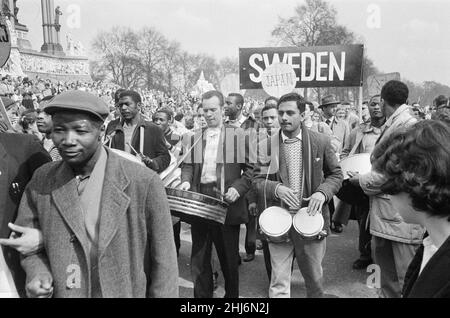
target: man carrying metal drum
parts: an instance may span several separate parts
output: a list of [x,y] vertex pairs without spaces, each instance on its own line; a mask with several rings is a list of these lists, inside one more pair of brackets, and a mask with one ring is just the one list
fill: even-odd
[[193,144],[199,146],[192,150],[192,157],[184,162],[182,169],[180,190],[193,192],[212,197],[221,196],[229,205],[226,214],[225,225],[199,218],[191,224],[192,243],[191,264],[191,270],[194,286],[194,298],[213,298],[213,276],[211,264],[211,254],[213,242],[216,249],[225,281],[225,298],[239,298],[239,239],[240,225],[248,222],[248,215],[245,196],[250,187],[253,167],[249,165],[247,159],[241,163],[237,160],[229,160],[229,154],[238,156],[241,150],[236,143],[228,143],[234,134],[244,130],[223,123],[224,96],[217,91],[211,91],[203,94],[202,103],[208,128],[193,136],[192,140],[200,140],[204,142]]
[[[261,191],[260,195],[264,197],[266,202],[266,207],[282,207],[289,211],[291,217],[299,212],[307,212],[299,218],[304,224],[296,224],[295,229],[316,224],[316,220],[323,215],[322,226],[312,238],[299,233],[291,226],[284,240],[271,239],[269,246],[271,256],[272,270],[269,297],[274,298],[290,298],[291,269],[294,254],[306,284],[307,297],[314,298],[324,297],[322,282],[323,278],[322,261],[324,257],[326,248],[326,237],[329,232],[329,210],[327,204],[339,190],[343,179],[342,171],[332,148],[330,139],[325,135],[309,131],[303,124],[307,101],[295,92],[281,97],[278,104],[278,113],[281,131],[259,145],[258,162],[255,168],[255,186]],[[307,205],[307,209],[299,210]],[[309,222],[309,217],[312,224],[305,224]]]

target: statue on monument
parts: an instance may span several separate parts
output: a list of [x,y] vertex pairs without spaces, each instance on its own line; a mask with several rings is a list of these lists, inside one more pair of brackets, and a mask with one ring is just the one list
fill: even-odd
[[60,16],[64,15],[63,14],[60,8],[60,6],[57,6],[55,10],[55,27],[58,33],[60,31],[61,27],[60,20]]
[[68,33],[66,36],[67,46],[67,50],[70,56],[74,56],[75,54],[75,44],[71,33]]
[[14,13],[15,23],[18,24],[19,24],[18,18],[18,14],[20,9],[21,8],[17,7],[17,0],[14,0]]
[[3,15],[9,18],[11,15],[10,3],[9,0],[2,0],[2,7],[1,12],[2,10]]

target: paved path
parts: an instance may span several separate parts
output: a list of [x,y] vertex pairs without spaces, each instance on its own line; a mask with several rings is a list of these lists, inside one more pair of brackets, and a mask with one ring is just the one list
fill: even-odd
[[[370,274],[365,271],[356,271],[352,269],[352,264],[358,257],[357,245],[358,229],[356,221],[351,221],[342,234],[338,235],[333,235],[327,239],[327,251],[325,259],[323,263],[324,269],[324,281],[325,293],[337,296],[341,298],[372,298],[376,297],[375,290],[371,289],[366,286],[366,281]],[[257,251],[256,257],[254,261],[249,263],[243,263],[240,267],[240,294],[242,298],[266,298],[268,295],[268,279],[266,274],[262,252]],[[181,247],[179,260],[180,280],[180,297],[185,298],[193,298],[193,286],[190,276],[190,266],[191,238],[189,225],[183,223],[181,237]],[[295,264],[291,289],[292,298],[304,298],[306,295],[304,281],[296,264]],[[222,275],[220,275],[219,282],[219,288],[215,293],[215,297],[223,297],[224,293]],[[245,234],[245,226],[241,230],[240,251],[243,258],[245,255],[245,250],[243,245]]]

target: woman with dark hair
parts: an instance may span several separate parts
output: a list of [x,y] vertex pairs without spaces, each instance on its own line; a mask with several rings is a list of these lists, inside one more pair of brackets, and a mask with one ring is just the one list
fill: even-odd
[[419,224],[426,228],[429,235],[424,241],[410,265],[405,278],[403,297],[416,298],[450,298],[450,167],[449,163],[450,155],[450,127],[442,122],[432,120],[421,122],[402,132],[394,134],[376,149],[373,154],[373,164],[375,169],[386,177],[387,181],[382,188],[383,192],[390,195],[390,199],[403,218],[405,222]]

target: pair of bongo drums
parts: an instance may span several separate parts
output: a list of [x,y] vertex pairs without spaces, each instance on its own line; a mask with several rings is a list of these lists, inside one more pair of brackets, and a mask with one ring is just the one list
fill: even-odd
[[262,232],[271,243],[284,243],[290,241],[289,234],[292,226],[298,234],[304,239],[313,240],[320,234],[324,227],[324,219],[321,213],[317,213],[316,215],[312,216],[307,213],[307,208],[300,209],[294,216],[286,210],[280,207],[271,207],[265,210],[264,210],[259,219],[259,224]]

